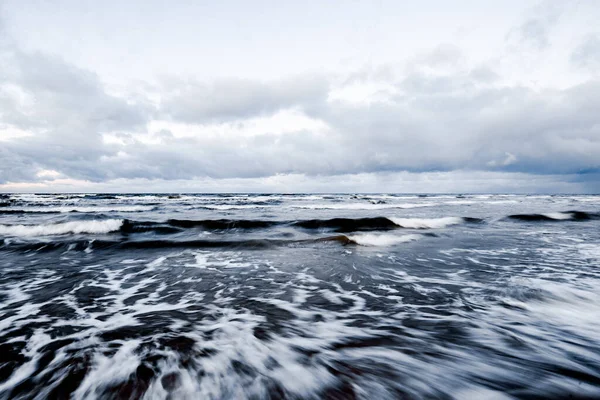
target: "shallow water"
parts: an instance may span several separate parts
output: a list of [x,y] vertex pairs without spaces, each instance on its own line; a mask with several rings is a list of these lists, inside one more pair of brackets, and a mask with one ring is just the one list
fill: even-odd
[[349,399],[420,398],[463,399],[548,398],[600,398],[600,196],[306,195],[54,195],[5,195],[0,202],[0,398],[145,398],[149,399],[332,398]]

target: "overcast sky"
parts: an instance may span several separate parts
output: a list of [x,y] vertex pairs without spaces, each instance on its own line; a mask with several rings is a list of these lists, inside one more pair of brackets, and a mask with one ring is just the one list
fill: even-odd
[[600,192],[600,2],[596,0],[532,1],[298,1],[57,1],[1,0],[0,5],[0,191],[297,192]]

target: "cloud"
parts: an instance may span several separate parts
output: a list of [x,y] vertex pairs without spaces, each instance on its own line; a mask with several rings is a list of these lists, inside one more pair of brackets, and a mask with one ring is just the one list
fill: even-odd
[[490,161],[486,164],[491,167],[502,166],[508,166],[517,162],[517,158],[514,154],[507,152],[505,153],[506,157],[503,161],[493,160]]
[[550,46],[552,30],[557,24],[568,5],[567,3],[560,0],[544,0],[539,3],[528,12],[528,17],[519,25],[511,31],[508,36],[514,38],[518,41],[539,50],[545,49]]
[[103,178],[103,173],[95,164],[108,150],[102,144],[102,134],[107,132],[144,130],[151,113],[147,106],[134,104],[130,101],[109,94],[96,75],[66,62],[59,57],[36,52],[29,53],[6,43],[0,50],[0,65],[5,66],[0,83],[0,131],[27,131],[29,135],[4,141],[3,162],[9,154],[13,164],[10,170],[4,170],[0,176],[0,182],[15,178],[15,173],[22,179],[36,179],[38,169],[58,170],[70,176],[94,180]]
[[579,175],[536,175],[519,173],[457,170],[446,172],[394,172],[347,174],[331,176],[313,176],[301,174],[281,174],[258,178],[232,178],[216,179],[212,178],[184,179],[147,179],[141,178],[131,179],[121,178],[99,182],[94,182],[61,178],[31,183],[22,182],[16,183],[0,184],[0,192],[116,192],[139,193],[148,192],[149,188],[156,192],[181,193],[190,192],[213,193],[253,192],[268,193],[295,193],[299,192],[332,193],[379,193],[384,192],[415,193],[597,193],[600,189],[600,177],[598,172],[593,176],[583,177]]
[[[74,187],[93,190],[179,190],[236,190],[279,191],[431,191],[517,191],[536,190],[587,191],[598,188],[600,161],[600,81],[586,78],[569,87],[532,86],[505,78],[501,69],[492,61],[472,62],[458,44],[443,43],[398,63],[343,72],[311,73],[270,80],[184,77],[158,79],[154,83],[112,91],[95,72],[81,68],[56,55],[28,51],[7,40],[0,45],[0,185],[0,191],[18,188],[59,189]],[[551,46],[550,31],[562,13],[560,3],[545,3],[515,31],[538,50]],[[597,62],[598,36],[589,36],[567,56],[571,65],[592,70]]]
[[596,34],[588,34],[582,41],[573,51],[571,54],[570,61],[577,67],[589,70],[590,72],[598,74],[600,71],[600,35]]
[[464,168],[488,169],[490,160],[502,159],[508,153],[515,155],[511,163],[497,163],[493,167],[513,171],[543,173],[571,173],[597,165],[600,159],[599,115],[593,109],[600,106],[600,87],[598,82],[591,81],[565,90],[536,90],[521,86],[499,86],[477,79],[468,71],[444,75],[411,74],[395,84],[397,94],[391,99],[364,107],[338,102],[318,111],[311,116],[325,120],[334,130],[343,134],[339,144],[344,150],[347,167],[361,168],[368,171],[383,170],[448,170]]
[[183,81],[175,79],[168,80],[161,91],[161,111],[173,120],[190,123],[200,123],[235,120],[246,118],[258,115],[272,114],[282,109],[300,106],[307,106],[324,99],[328,91],[328,81],[323,77],[306,75],[269,82],[262,82],[240,79],[222,79],[209,83],[204,83],[196,81]]
[[[431,58],[425,58],[423,65],[413,64],[409,72],[396,81],[388,81],[389,91],[366,105],[338,98],[329,100],[326,88],[336,84],[315,79],[262,82],[221,81],[206,93],[227,91],[213,102],[209,96],[200,96],[204,86],[174,85],[164,104],[152,113],[138,104],[108,94],[94,75],[40,54],[19,56],[18,70],[10,84],[16,86],[25,98],[35,98],[35,104],[13,100],[13,107],[28,117],[26,121],[6,119],[19,128],[35,130],[36,135],[9,141],[3,156],[16,166],[3,171],[3,180],[40,180],[39,170],[52,170],[71,178],[98,181],[123,178],[134,179],[260,178],[280,174],[303,174],[312,176],[409,171],[491,170],[543,174],[572,174],[598,167],[600,158],[600,83],[591,81],[565,90],[535,90],[520,86],[505,86],[495,83],[493,69],[483,66],[454,68],[447,73],[446,63],[430,63]],[[273,120],[277,113],[291,108],[298,115],[304,115],[323,129],[287,126],[285,118],[269,125],[271,129],[247,135],[240,133],[259,117]],[[169,121],[198,129],[197,134],[176,136],[168,129],[149,134],[147,128],[152,116],[169,116]],[[373,85],[368,77],[363,81],[353,81],[353,85]],[[183,100],[170,93],[186,93]],[[432,56],[435,60],[440,53],[435,49]],[[104,140],[109,132],[114,140]]]

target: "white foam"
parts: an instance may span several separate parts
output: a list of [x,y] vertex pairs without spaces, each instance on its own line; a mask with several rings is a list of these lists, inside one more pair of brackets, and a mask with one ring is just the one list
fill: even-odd
[[348,236],[351,240],[360,245],[369,246],[391,246],[396,244],[409,242],[414,241],[420,239],[422,235],[415,234],[401,235],[401,236],[389,234],[378,234],[366,233],[364,234],[359,234]]
[[154,209],[154,206],[142,206],[138,205],[126,206],[112,206],[90,206],[80,207],[76,206],[38,207],[5,208],[4,210],[11,211],[27,212],[46,213],[61,213],[78,212],[82,213],[111,212],[135,212],[150,211]]
[[361,203],[333,203],[331,204],[320,204],[298,205],[292,205],[291,208],[312,209],[322,209],[345,210],[368,210],[391,209],[397,208],[406,209],[435,206],[435,203],[421,203],[383,204]]
[[473,200],[452,200],[454,201],[449,201],[445,202],[445,204],[460,205],[467,205],[474,204],[477,202]]
[[600,202],[600,196],[585,196],[583,197],[572,197],[569,199],[581,202]]
[[229,252],[223,252],[218,254],[208,251],[199,251],[194,253],[195,263],[184,264],[188,267],[203,269],[211,269],[215,270],[223,268],[240,268],[253,266],[253,264],[245,261],[244,260],[239,253]]
[[578,249],[579,251],[584,257],[593,259],[598,260],[600,260],[600,244],[595,244],[589,243],[591,244],[582,244],[578,245]]
[[74,221],[62,223],[38,225],[0,225],[0,235],[5,236],[30,237],[34,236],[57,235],[67,234],[71,233],[75,234],[84,233],[101,234],[119,230],[124,220],[116,219],[110,219],[108,220],[100,220]]
[[109,357],[96,353],[93,362],[92,368],[88,373],[74,394],[74,398],[96,398],[100,394],[102,389],[110,384],[120,383],[126,380],[133,374],[140,363],[140,359],[134,352],[140,343],[138,340],[129,340],[122,345],[113,357]]
[[40,348],[50,342],[50,336],[45,334],[40,330],[36,330],[30,338],[26,348],[22,353],[30,359],[14,370],[10,377],[4,382],[0,383],[0,394],[4,394],[5,391],[26,379],[34,373],[36,369],[36,365],[40,357],[39,352]]
[[424,229],[429,229],[444,228],[449,226],[456,225],[463,223],[464,219],[460,217],[427,218],[396,218],[392,217],[388,219],[390,219],[393,223],[397,225],[405,228]]
[[233,205],[226,205],[220,204],[216,205],[210,204],[211,205],[202,204],[202,207],[210,209],[219,210],[226,210],[245,209],[264,208],[273,207],[273,205],[255,204]]
[[552,219],[557,220],[568,220],[573,218],[573,216],[571,213],[567,213],[555,212],[553,213],[548,213],[542,214],[545,216]]

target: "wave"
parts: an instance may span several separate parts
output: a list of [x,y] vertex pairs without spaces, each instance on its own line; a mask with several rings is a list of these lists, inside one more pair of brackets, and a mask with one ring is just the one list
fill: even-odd
[[292,222],[291,225],[307,229],[331,229],[337,232],[349,232],[363,230],[386,230],[398,228],[398,225],[394,223],[391,219],[384,217],[374,217],[372,218],[361,218],[357,219],[345,218],[321,219],[305,220]]
[[309,230],[326,230],[343,233],[347,232],[377,230],[388,230],[402,228],[389,219],[384,217],[375,217],[371,218],[360,218],[356,219],[346,218],[320,219],[293,221],[261,220],[235,220],[231,219],[203,220],[170,219],[164,222],[137,222],[126,219],[121,229],[123,233],[145,232],[170,233],[178,232],[182,229],[192,229],[197,228],[205,230],[213,230],[218,231],[239,229],[243,230],[266,229],[278,226],[288,226],[297,227]]
[[109,249],[114,249],[118,250],[127,249],[203,249],[220,248],[243,249],[263,249],[285,244],[284,241],[264,240],[218,241],[200,240],[189,240],[185,241],[169,240],[141,240],[137,241],[107,240],[78,240],[43,242],[14,242],[9,239],[0,239],[0,242],[5,249],[21,252],[25,251],[46,252],[59,250],[76,251],[87,251]]
[[20,209],[0,209],[0,215],[5,214],[7,215],[12,214],[28,214],[47,213],[60,213],[57,211],[31,211]]
[[568,211],[564,212],[559,212],[536,214],[518,214],[510,215],[506,218],[522,221],[528,222],[549,221],[565,221],[569,220],[574,221],[582,221],[587,220],[596,219],[600,218],[600,215],[596,213],[585,212],[581,211]]
[[210,231],[266,229],[277,226],[288,226],[301,228],[309,230],[325,230],[342,233],[347,233],[361,231],[382,231],[406,228],[421,229],[434,229],[476,220],[471,218],[449,217],[445,218],[431,219],[371,217],[354,219],[348,218],[318,219],[293,221],[259,220],[234,220],[230,219],[202,220],[170,219],[164,222],[140,221],[125,219],[116,219],[77,221],[37,225],[0,225],[0,235],[10,237],[24,237],[88,233],[93,234],[120,233],[125,235],[137,233],[174,234],[179,233],[186,229],[193,229],[197,228]]
[[184,229],[200,228],[206,230],[219,230],[242,229],[262,229],[271,227],[282,223],[277,221],[257,220],[233,220],[229,219],[209,220],[194,220],[170,219],[164,222],[134,221],[126,219],[121,228],[121,233],[129,233],[152,232],[163,234],[176,233],[180,232]]
[[73,206],[54,206],[46,207],[40,206],[34,207],[12,208],[7,209],[3,208],[0,213],[5,214],[16,214],[39,213],[69,213],[73,212],[86,213],[122,212],[128,213],[133,212],[139,212],[155,210],[156,206],[144,206],[140,205],[124,206],[120,206],[87,206],[83,207]]
[[218,210],[222,211],[233,210],[249,209],[260,208],[264,208],[273,207],[277,204],[260,202],[261,203],[243,204],[234,205],[224,204],[202,204],[201,206],[193,207],[191,209],[197,209]]
[[191,228],[198,227],[215,230],[226,229],[245,229],[264,228],[268,228],[281,223],[281,222],[265,220],[233,220],[229,219],[209,220],[191,220],[169,219],[166,223],[172,226],[184,228]]
[[369,217],[366,218],[342,218],[281,221],[283,220],[236,220],[232,219],[202,220],[170,219],[164,222],[138,222],[126,219],[121,229],[123,233],[143,232],[173,233],[185,229],[199,228],[206,230],[222,230],[241,229],[245,230],[260,229],[265,229],[277,226],[288,226],[301,228],[309,230],[327,230],[342,233],[361,231],[388,230],[405,228],[420,229],[435,229],[468,222],[482,222],[475,218],[449,217],[433,219]]
[[[249,240],[241,240],[237,241],[229,240],[221,240],[217,241],[205,240],[181,241],[159,240],[137,241],[129,241],[117,244],[121,248],[131,249],[162,248],[234,248],[257,249],[269,248],[279,246],[284,246],[310,244],[322,242],[335,242],[345,245],[382,246],[386,246],[413,241],[421,238],[425,235],[414,234],[402,235],[399,236],[382,234],[378,235],[374,234],[360,234],[351,236],[343,235],[339,235],[314,239],[290,240],[257,239]],[[99,245],[106,246],[106,243],[98,243]]]
[[125,219],[119,230],[122,234],[141,233],[148,232],[160,234],[173,234],[178,233],[182,231],[180,228],[172,226],[167,225],[162,223],[152,222],[137,222]]
[[349,236],[348,235],[348,239],[352,242],[359,245],[366,246],[375,246],[377,247],[382,246],[386,247],[391,246],[398,244],[403,243],[414,241],[422,238],[424,235],[414,234],[400,235],[380,234],[376,234],[368,233],[366,234],[360,234]]
[[[387,231],[399,229],[441,229],[467,223],[482,223],[482,219],[466,217],[416,218],[383,217],[367,217],[363,218],[341,218],[298,220],[276,220],[216,219],[212,220],[170,219],[161,222],[118,219],[76,221],[37,225],[0,225],[0,235],[8,237],[23,237],[88,233],[93,234],[120,233],[125,235],[137,233],[176,234],[188,229],[200,229],[208,231],[216,231],[266,229],[278,226],[343,233],[366,231]],[[513,214],[505,218],[525,222],[548,221],[582,221],[600,218],[600,214],[596,213],[571,210],[573,211],[533,214]],[[25,211],[2,208],[0,213],[17,214]],[[40,212],[49,212],[48,209]],[[354,240],[350,237],[347,241]]]
[[406,209],[437,206],[437,203],[407,203],[399,204],[379,203],[375,204],[371,203],[341,203],[335,204],[309,204],[305,205],[301,204],[287,206],[292,208],[307,209],[312,209],[317,210],[322,209],[345,210],[368,210],[391,209]]
[[349,244],[351,240],[344,241],[337,238],[319,238],[315,239],[291,240],[259,239],[237,240],[69,240],[45,242],[14,242],[9,239],[0,239],[0,244],[6,249],[22,252],[23,251],[31,251],[42,252],[60,250],[87,251],[109,249],[126,250],[145,249],[216,249],[221,248],[234,249],[266,249],[281,246],[288,246],[312,244],[322,242],[335,241],[345,244]]
[[87,199],[102,200],[110,200],[119,198],[116,196],[118,195],[109,194],[85,194],[83,197]]
[[432,234],[428,235],[411,234],[398,236],[381,234],[358,234],[349,236],[345,235],[330,236],[317,238],[293,240],[267,239],[223,240],[98,240],[56,240],[49,242],[15,242],[10,239],[0,239],[0,248],[21,252],[26,251],[44,252],[57,251],[85,251],[114,249],[119,250],[184,249],[203,249],[256,250],[270,249],[278,247],[291,246],[295,247],[309,246],[321,243],[335,243],[345,246],[349,245],[370,246],[390,246],[417,240],[425,236],[437,236]]
[[0,235],[12,237],[26,237],[71,234],[76,234],[87,233],[98,234],[107,233],[120,230],[124,220],[112,219],[107,220],[74,221],[61,223],[37,225],[0,225]]
[[97,243],[93,241],[92,248],[116,246],[122,249],[147,249],[170,248],[200,249],[205,248],[221,248],[244,249],[264,249],[289,244],[298,243],[302,241],[270,240],[272,239],[252,239],[248,240],[187,240],[183,241],[169,240],[152,240],[136,241],[110,242],[106,241]]
[[422,229],[437,229],[444,228],[449,226],[462,224],[467,222],[474,223],[482,222],[482,220],[477,218],[459,217],[426,218],[392,218],[389,219],[396,225],[403,228]]

